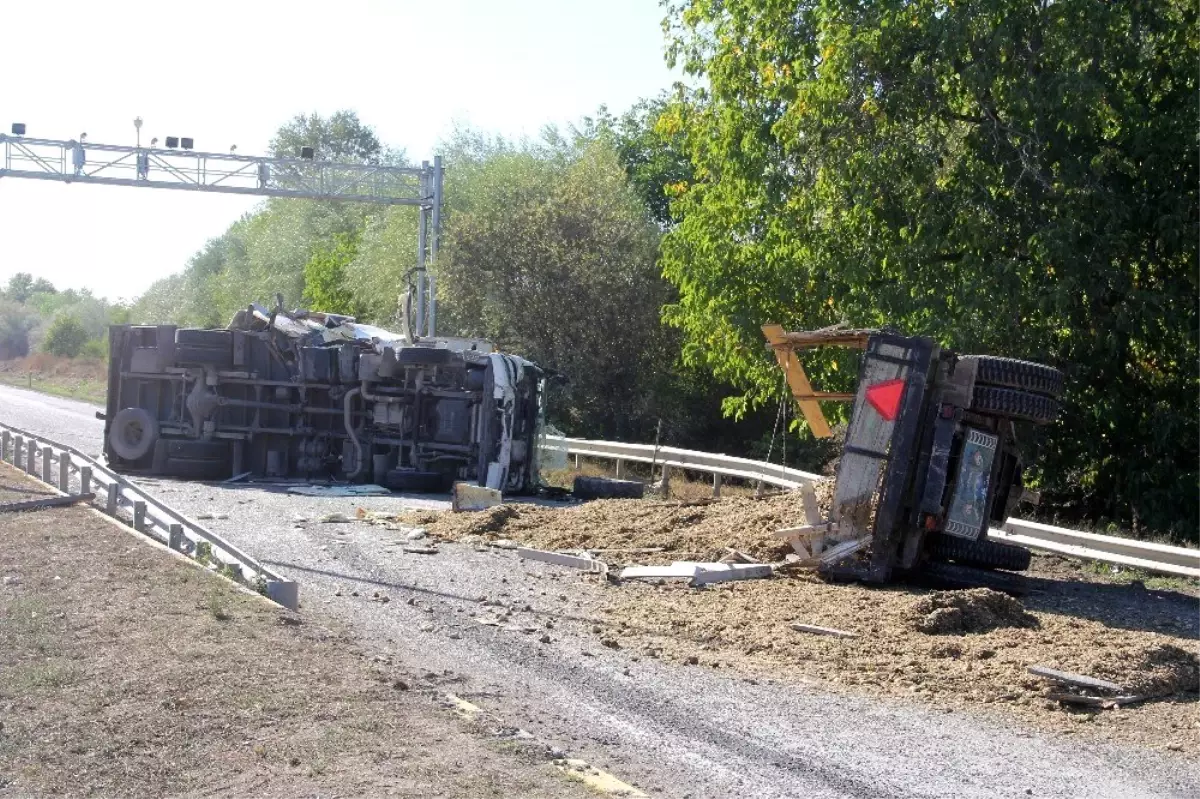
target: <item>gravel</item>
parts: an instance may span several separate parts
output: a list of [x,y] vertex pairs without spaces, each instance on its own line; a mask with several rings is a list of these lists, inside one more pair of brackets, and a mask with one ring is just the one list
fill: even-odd
[[[407,530],[360,524],[321,524],[311,520],[336,512],[353,517],[359,508],[382,513],[447,507],[446,501],[427,497],[318,498],[288,495],[282,489],[244,484],[226,486],[152,480],[151,489],[184,513],[227,513],[229,518],[205,522],[212,530],[301,583],[302,613],[347,621],[366,647],[405,662],[410,670],[434,675],[448,689],[577,757],[582,757],[657,796],[847,797],[928,796],[1186,796],[1200,793],[1195,761],[1179,754],[1085,742],[963,712],[950,713],[900,700],[833,694],[811,681],[747,678],[702,665],[664,663],[639,650],[601,646],[592,628],[616,632],[604,609],[616,588],[576,571],[520,560],[509,550],[443,542],[437,555],[404,554]],[[97,452],[101,427],[85,405],[0,387],[0,420]],[[505,614],[503,626],[479,625],[473,617]]]

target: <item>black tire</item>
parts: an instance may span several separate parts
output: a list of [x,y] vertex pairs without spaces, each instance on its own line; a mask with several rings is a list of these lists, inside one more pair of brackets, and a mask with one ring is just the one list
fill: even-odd
[[232,347],[232,332],[227,330],[179,329],[176,333],[175,359],[178,363],[186,365],[209,365],[221,368],[233,366]]
[[420,471],[411,469],[392,469],[387,472],[384,481],[384,486],[394,491],[422,493],[440,493],[448,489],[448,476],[439,472]]
[[1053,398],[1043,395],[1003,388],[976,385],[973,393],[972,410],[984,414],[999,416],[1041,424],[1049,424],[1057,419],[1060,409],[1059,403]]
[[396,351],[397,363],[403,366],[437,366],[444,365],[450,362],[452,354],[451,350],[445,349],[422,347],[404,347]]
[[577,476],[574,481],[572,493],[576,499],[584,500],[597,499],[640,499],[644,497],[645,485],[637,481],[620,480],[605,478]]
[[137,461],[149,454],[154,447],[159,437],[159,428],[157,420],[147,411],[141,408],[127,408],[116,413],[109,427],[108,442],[110,447],[117,456],[126,461]]
[[1057,369],[1040,364],[1016,359],[978,355],[968,355],[959,357],[959,361],[969,361],[977,364],[976,383],[1015,389],[1056,397],[1061,396],[1064,386],[1064,377],[1062,372]]
[[929,536],[928,553],[932,560],[944,562],[954,562],[959,564],[978,568],[999,569],[1010,571],[1025,571],[1030,567],[1031,555],[1029,550],[1018,546],[986,540],[977,541],[941,534]]

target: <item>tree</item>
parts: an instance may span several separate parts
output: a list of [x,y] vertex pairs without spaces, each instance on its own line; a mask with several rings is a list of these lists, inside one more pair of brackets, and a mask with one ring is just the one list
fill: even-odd
[[89,338],[86,330],[74,316],[63,314],[55,318],[48,331],[42,345],[44,350],[51,354],[69,358],[73,358],[79,355]]
[[513,143],[462,132],[450,143],[448,195],[451,199],[442,260],[437,265],[441,327],[467,335],[482,336],[566,376],[567,382],[553,382],[548,405],[551,422],[577,434],[634,439],[651,436],[658,403],[670,394],[665,388],[672,375],[669,337],[659,323],[660,308],[671,296],[655,265],[659,236],[611,147],[602,141],[569,141],[550,130],[541,142]]
[[[1046,495],[1062,513],[1196,535],[1200,522],[1197,500],[1197,217],[1196,5],[1176,0],[1122,3],[1027,0],[770,2],[693,0],[672,11],[670,57],[708,87],[673,104],[666,125],[684,131],[696,178],[674,207],[683,220],[664,241],[663,271],[681,292],[666,318],[687,334],[686,357],[745,390],[728,408],[740,413],[774,395],[779,378],[757,329],[765,321],[812,328],[839,321],[865,326],[889,324],[935,337],[957,349],[1052,361],[1069,372],[1067,407],[1044,449]],[[850,379],[828,357],[811,370],[832,385]]]
[[318,114],[299,114],[277,132],[269,146],[276,157],[300,158],[301,147],[313,147],[315,160],[350,162],[369,164],[382,163],[386,153],[375,133],[370,127],[361,122],[354,111],[341,110],[325,118]]
[[34,290],[34,280],[31,274],[24,272],[17,272],[10,277],[5,288],[4,293],[5,297],[13,302],[20,304],[24,304]]
[[347,284],[346,268],[355,258],[357,251],[357,239],[350,234],[340,233],[334,235],[327,244],[317,249],[304,268],[304,288],[303,299],[307,306],[315,310],[354,316],[361,315],[354,300],[354,294]]

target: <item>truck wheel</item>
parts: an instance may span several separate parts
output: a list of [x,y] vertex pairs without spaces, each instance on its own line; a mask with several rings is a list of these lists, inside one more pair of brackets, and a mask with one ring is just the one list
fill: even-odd
[[109,444],[115,454],[124,460],[131,461],[139,460],[150,452],[158,438],[159,432],[158,423],[149,412],[141,408],[127,408],[118,412],[113,419],[108,434]]
[[232,350],[232,333],[227,330],[179,329],[176,333],[175,359],[178,363],[190,365],[208,365],[220,368],[233,367]]
[[971,361],[977,363],[976,383],[1022,390],[1034,393],[1057,397],[1062,394],[1064,385],[1064,375],[1057,369],[1037,363],[1015,359],[980,355],[968,355],[959,357],[959,361]]
[[931,559],[938,561],[952,561],[962,565],[980,568],[999,569],[1010,571],[1027,571],[1031,562],[1031,554],[1029,550],[1019,546],[986,540],[975,541],[943,534],[930,536],[928,553]]
[[974,390],[971,410],[981,413],[1028,421],[1038,424],[1049,424],[1056,420],[1060,410],[1058,401],[1045,395],[983,385],[977,385]]

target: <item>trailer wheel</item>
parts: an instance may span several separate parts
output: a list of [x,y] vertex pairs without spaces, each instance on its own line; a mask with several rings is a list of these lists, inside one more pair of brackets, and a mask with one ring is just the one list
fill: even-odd
[[980,568],[999,569],[1010,571],[1027,571],[1031,562],[1031,554],[1029,550],[1019,546],[986,540],[975,541],[943,534],[930,536],[928,553],[932,559],[938,561],[952,561],[962,565]]
[[977,385],[973,393],[972,410],[980,413],[1033,422],[1037,424],[1050,424],[1057,418],[1060,408],[1058,401],[1048,396],[1009,389],[983,385]]
[[149,453],[154,446],[159,434],[158,423],[149,412],[141,408],[127,408],[118,412],[113,419],[108,434],[109,444],[115,454],[124,460],[137,461]]
[[982,384],[1021,390],[1056,397],[1062,395],[1064,384],[1064,377],[1062,372],[1055,368],[1032,362],[1009,358],[979,355],[968,355],[959,357],[959,361],[971,361],[977,364],[976,382]]

